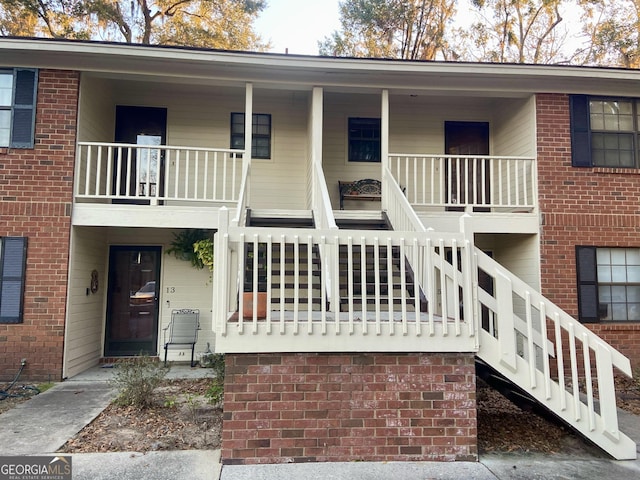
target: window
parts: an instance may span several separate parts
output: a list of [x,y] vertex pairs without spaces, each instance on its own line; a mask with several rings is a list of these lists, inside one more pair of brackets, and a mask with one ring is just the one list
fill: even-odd
[[0,323],[21,323],[23,316],[23,302],[24,284],[26,261],[26,253],[27,239],[23,237],[0,237]]
[[33,148],[34,144],[35,112],[37,84],[37,70],[31,69],[0,69],[0,147],[25,148]]
[[[265,159],[271,158],[271,114],[252,114],[252,147],[251,154],[252,158]],[[244,113],[231,113],[231,149],[244,149],[245,121],[245,117]]]
[[640,321],[640,248],[611,248],[577,247],[578,292],[579,296],[579,313],[581,321]]
[[640,100],[625,98],[613,98],[591,97],[580,95],[570,96],[571,114],[572,154],[572,165],[578,167],[640,168],[640,156],[638,152],[640,145]]
[[348,123],[348,160],[356,162],[381,162],[381,126],[380,119],[376,118],[349,118]]

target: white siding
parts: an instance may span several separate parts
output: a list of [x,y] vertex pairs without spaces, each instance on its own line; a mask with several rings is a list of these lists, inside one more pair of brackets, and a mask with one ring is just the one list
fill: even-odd
[[[408,95],[390,95],[390,118],[389,153],[444,154],[444,121],[463,121],[488,122],[491,128],[493,112],[492,99],[469,97],[444,98],[431,96],[414,96]],[[337,185],[338,180],[355,180],[365,178],[381,179],[381,166],[377,163],[347,162],[348,136],[347,128],[349,117],[366,117],[379,118],[381,114],[381,94],[357,95],[338,94],[325,93],[323,161],[328,186],[334,208],[338,208],[339,196]],[[367,203],[358,204],[350,202],[349,208],[367,208]]]
[[[87,101],[81,112],[79,138],[83,140],[102,141],[114,141],[114,114],[116,105],[163,107],[167,109],[167,145],[176,146],[230,148],[230,113],[244,111],[245,93],[244,84],[232,87],[181,86],[170,84],[123,81],[92,80],[87,86],[84,96],[88,98],[101,97],[103,91],[115,93],[94,102]],[[310,91],[265,90],[255,89],[254,94],[254,113],[264,113],[272,115],[272,154],[269,160],[254,159],[251,180],[251,208],[274,208],[303,209],[308,208],[307,193],[308,134],[307,129]],[[109,115],[104,114],[110,108]]]
[[308,136],[309,109],[311,92],[270,91],[257,89],[254,92],[254,113],[266,113],[272,115],[272,158],[268,160],[253,159],[252,163],[251,190],[251,208],[287,209],[299,210],[309,208],[307,190],[309,141]]
[[[73,376],[92,366],[96,365],[103,352],[104,315],[107,278],[107,247],[105,229],[97,228],[86,228],[74,227],[72,231],[72,250],[68,289],[68,302],[63,376],[68,377]],[[90,276],[93,269],[99,272],[99,289],[95,294],[87,293],[90,283]]]
[[78,141],[113,141],[114,137],[115,109],[113,97],[113,85],[105,79],[99,79],[83,73],[81,81],[78,123],[79,121],[78,136]]
[[[212,312],[213,284],[208,270],[195,270],[189,262],[179,260],[172,256],[164,254],[173,238],[172,231],[157,229],[117,229],[82,227],[74,227],[72,235],[72,249],[69,282],[69,296],[66,329],[64,376],[71,377],[96,364],[103,355],[109,249],[110,245],[150,245],[162,247],[159,307],[158,354],[163,358],[162,329],[169,324],[172,308],[199,308],[201,328],[195,353],[205,351],[208,341],[214,350],[214,335],[212,329]],[[91,272],[94,268],[99,272],[99,290],[96,294],[87,293]],[[189,360],[190,350],[169,350],[169,360]]]
[[[380,118],[381,112],[381,95],[359,95],[333,94],[325,92],[324,101],[323,134],[323,167],[332,204],[335,210],[339,208],[338,180],[350,181],[366,178],[381,179],[381,167],[379,163],[347,162],[348,117],[361,117]],[[364,202],[350,202],[349,208],[368,208],[368,204]],[[379,209],[381,204],[377,203],[373,207]]]
[[514,156],[528,156],[533,157],[537,154],[535,140],[536,136],[535,121],[535,96],[525,99],[508,99],[496,100],[494,109],[492,139],[493,155]]
[[539,290],[540,286],[539,239],[537,235],[515,234],[478,234],[475,236],[476,246],[481,249],[491,251],[495,260],[532,287]]

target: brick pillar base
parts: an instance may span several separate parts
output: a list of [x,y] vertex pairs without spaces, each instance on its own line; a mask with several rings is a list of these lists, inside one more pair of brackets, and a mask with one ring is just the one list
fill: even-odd
[[222,459],[224,464],[236,464],[337,461],[477,461],[477,441],[474,355],[469,353],[455,354],[429,353],[399,354],[374,353],[370,354],[226,354],[226,365]]

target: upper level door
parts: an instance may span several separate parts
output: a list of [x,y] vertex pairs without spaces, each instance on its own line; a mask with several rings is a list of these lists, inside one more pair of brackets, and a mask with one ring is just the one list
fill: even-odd
[[451,203],[480,205],[490,203],[489,162],[483,158],[471,158],[467,156],[489,156],[489,124],[485,122],[468,122],[446,121],[445,126],[445,153],[454,157],[449,159],[446,167],[445,180],[446,202]]
[[140,197],[155,197],[163,195],[164,157],[162,150],[156,147],[166,144],[166,136],[167,108],[127,106],[116,106],[115,142],[120,143],[138,144],[140,146],[124,152],[119,159],[115,159],[116,164],[114,170],[114,191],[121,195]]

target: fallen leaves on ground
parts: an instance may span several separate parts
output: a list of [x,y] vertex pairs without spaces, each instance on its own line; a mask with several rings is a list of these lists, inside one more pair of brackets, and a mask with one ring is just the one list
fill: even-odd
[[166,380],[154,393],[153,407],[142,409],[129,406],[120,406],[113,402],[97,418],[63,446],[59,451],[66,453],[111,452],[133,451],[178,450],[192,449],[198,450],[219,448],[222,425],[222,410],[214,405],[209,404],[205,394],[212,382],[212,379]]
[[479,380],[477,389],[478,441],[479,453],[508,452],[522,452],[559,453],[563,448],[563,439],[571,434],[564,428],[555,424],[531,411],[525,410],[517,406],[497,391]]
[[[581,453],[599,457],[602,453],[568,427],[562,424],[550,414],[543,414],[542,407],[539,413],[519,407],[478,378],[477,387],[478,445],[479,453],[515,452],[520,453],[534,452],[551,454],[558,453],[576,455]],[[640,415],[640,382],[638,378],[630,379],[625,376],[617,375],[615,379],[618,407],[633,414]],[[620,429],[624,431],[623,424]]]
[[[222,411],[207,402],[204,394],[211,383],[211,379],[166,380],[156,393],[154,407],[143,410],[111,404],[90,424],[66,444],[61,451],[66,453],[198,449],[219,448],[222,428]],[[597,455],[601,454],[569,429],[547,418],[530,411],[521,409],[479,379],[477,391],[478,419],[478,440],[480,453],[517,452],[560,453]],[[640,381],[617,375],[615,382],[619,407],[640,416]],[[10,398],[0,402],[0,413],[29,399],[25,398]]]

